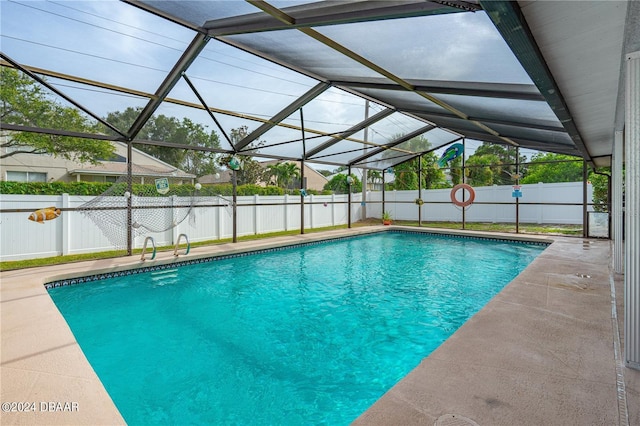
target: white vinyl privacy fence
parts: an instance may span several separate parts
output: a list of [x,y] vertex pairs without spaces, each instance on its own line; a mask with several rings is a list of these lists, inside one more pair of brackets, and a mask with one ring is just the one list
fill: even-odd
[[[98,225],[82,212],[64,210],[58,218],[41,223],[28,220],[30,212],[52,206],[64,209],[79,208],[93,197],[64,195],[56,196],[10,195],[0,194],[1,211],[0,218],[0,260],[4,261],[114,250],[125,247],[116,247],[107,234],[126,230],[126,213],[122,210],[113,212],[110,219],[117,224]],[[237,197],[237,236],[251,235],[300,229],[301,225],[300,196],[247,196]],[[169,231],[150,233],[136,237],[133,243],[134,248],[141,248],[147,235],[152,236],[157,246],[169,246],[175,244],[180,234],[186,234],[190,242],[207,241],[233,237],[233,225],[232,208],[226,201],[212,196],[210,201],[200,201],[210,207],[194,208],[190,216]],[[318,195],[305,197],[304,218],[305,228],[319,228],[348,223],[348,195]],[[359,203],[360,194],[353,194],[352,201],[358,201],[351,210],[352,222],[360,217]],[[176,199],[175,205],[189,205],[190,199],[186,197]],[[137,210],[135,215],[144,216],[146,210]],[[114,229],[119,221],[121,229]]]
[[[583,224],[583,183],[579,182],[563,183],[521,185],[518,209],[518,218],[520,223],[548,224]],[[386,191],[385,196],[385,210],[390,212],[395,220],[417,220],[419,209],[414,200],[421,198],[424,202],[421,209],[421,221],[441,221],[462,222],[462,208],[451,203],[451,189],[437,189],[435,190],[423,190],[420,198],[417,191]],[[465,221],[470,222],[501,223],[516,223],[516,205],[512,186],[475,187],[475,202],[465,209]],[[374,204],[367,211],[368,216],[380,217],[382,208],[381,204]],[[589,210],[593,210],[591,205],[593,196],[592,184],[587,184],[587,202]],[[379,201],[383,198],[381,192],[368,194],[367,201]],[[461,191],[456,196],[461,200]]]
[[[51,206],[66,209],[78,208],[93,197],[64,195],[56,196],[9,195],[0,194],[0,260],[4,261],[104,251],[117,249],[105,233],[124,231],[106,226],[100,227],[84,214],[77,211],[64,211],[59,218],[41,224],[28,220],[29,212]],[[572,183],[523,185],[519,209],[519,223],[582,224],[582,183]],[[237,197],[237,236],[241,236],[301,229],[300,196],[249,196]],[[157,247],[175,245],[180,234],[186,234],[190,242],[215,240],[233,237],[233,224],[232,209],[225,200],[211,196],[211,202],[204,202],[212,207],[194,208],[191,216],[168,231],[137,236],[132,244],[134,248],[142,247],[146,235],[153,236]],[[515,223],[516,211],[511,186],[476,187],[475,203],[466,209],[465,218],[466,222],[496,222]],[[349,195],[311,195],[304,198],[304,224],[306,229],[343,225],[349,222]],[[423,221],[462,221],[462,209],[450,203],[450,189],[422,190],[423,205],[421,209]],[[386,191],[383,210],[389,211],[396,220],[417,220],[419,208],[415,203],[419,191]],[[382,192],[371,192],[366,195],[367,217],[380,218],[383,211]],[[362,204],[361,193],[351,195],[351,222],[361,220]],[[592,195],[591,185],[588,185],[587,203],[591,203]],[[189,204],[189,199],[176,200],[176,204]],[[118,219],[121,227],[126,228],[126,220]],[[136,214],[144,215],[144,210]],[[121,210],[120,217],[125,217]]]

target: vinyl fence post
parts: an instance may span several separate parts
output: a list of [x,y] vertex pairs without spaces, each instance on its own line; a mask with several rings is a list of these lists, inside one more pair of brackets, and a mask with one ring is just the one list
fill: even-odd
[[259,204],[258,206],[259,200],[259,195],[255,194],[254,197],[254,231],[255,235],[257,235],[261,233],[262,229],[261,216],[261,210]]
[[289,205],[288,207],[289,201],[289,195],[285,193],[284,198],[284,231],[288,231],[289,227],[289,217],[288,219],[289,213]]
[[331,197],[331,218],[332,226],[334,226],[336,225],[335,214],[335,194],[332,194]]
[[313,203],[314,201],[314,195],[310,193],[309,198],[309,208],[310,212],[309,217],[309,228],[312,229],[314,228],[314,211],[315,207]]
[[[70,254],[71,224],[70,216],[72,212],[68,212],[62,216],[62,233],[61,231],[62,239],[62,244],[61,251],[62,255],[66,255]],[[70,207],[70,198],[68,193],[62,193],[61,200],[62,208],[66,209]]]

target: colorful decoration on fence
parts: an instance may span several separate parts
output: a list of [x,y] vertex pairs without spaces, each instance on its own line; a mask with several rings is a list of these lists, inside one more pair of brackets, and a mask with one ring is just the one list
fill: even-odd
[[56,206],[52,206],[47,208],[39,209],[30,214],[28,218],[30,220],[39,223],[44,224],[44,221],[52,220],[60,216],[61,210],[55,207]]
[[300,193],[301,197],[306,197],[308,195],[305,189],[300,189]]
[[164,195],[164,194],[168,193],[169,189],[170,189],[169,184],[169,179],[165,177],[166,178],[161,178],[155,179],[155,183],[156,191],[160,194]]
[[228,163],[228,167],[232,170],[236,171],[240,169],[240,161],[235,157],[231,157],[231,158]]
[[458,157],[463,154],[464,148],[461,143],[455,143],[447,148],[438,161],[438,166],[442,168],[446,166],[448,162]]

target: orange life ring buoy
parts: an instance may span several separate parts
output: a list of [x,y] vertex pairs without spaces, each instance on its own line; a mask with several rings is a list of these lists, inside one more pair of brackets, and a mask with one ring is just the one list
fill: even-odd
[[[470,205],[474,202],[475,196],[475,191],[470,185],[466,184],[456,184],[452,189],[450,193],[450,197],[453,204],[461,207],[465,207]],[[461,189],[469,191],[469,199],[463,201],[459,201],[456,197],[456,193]]]

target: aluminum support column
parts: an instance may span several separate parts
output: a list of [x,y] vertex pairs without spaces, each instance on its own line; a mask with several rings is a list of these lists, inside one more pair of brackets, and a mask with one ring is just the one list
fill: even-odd
[[612,163],[612,198],[613,244],[613,266],[615,273],[622,274],[624,265],[624,253],[623,246],[624,242],[623,235],[623,157],[623,131],[616,131],[614,135],[614,145]]
[[583,158],[583,171],[582,176],[583,190],[582,199],[583,221],[583,236],[584,238],[588,237],[589,230],[588,227],[588,207],[587,203],[588,185],[588,172],[587,161]]
[[625,364],[630,368],[640,369],[640,50],[626,55],[626,62],[627,69],[626,78],[625,101],[625,163],[626,167],[625,190],[625,309],[624,327],[625,333],[624,344]]

